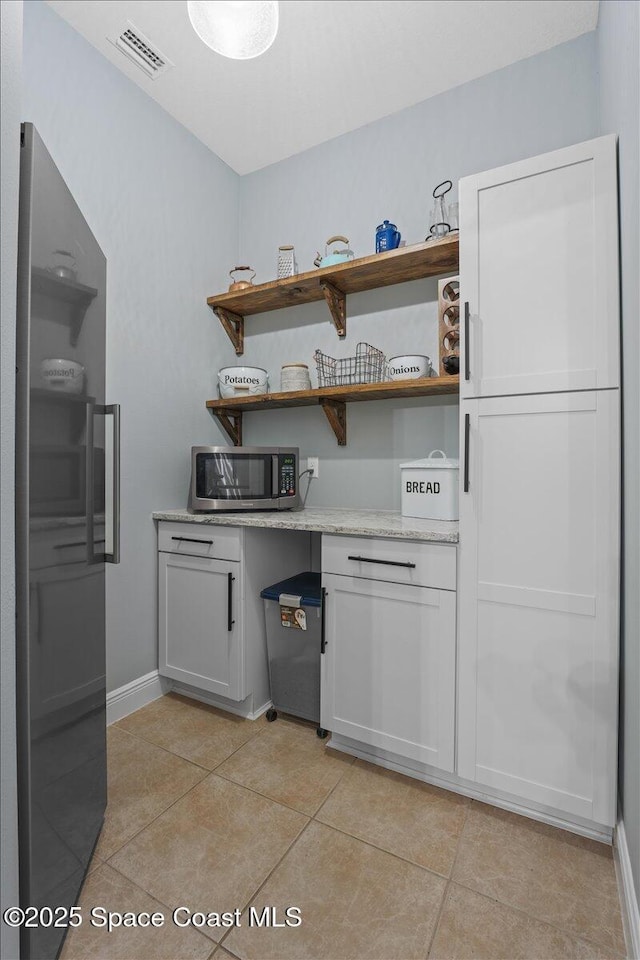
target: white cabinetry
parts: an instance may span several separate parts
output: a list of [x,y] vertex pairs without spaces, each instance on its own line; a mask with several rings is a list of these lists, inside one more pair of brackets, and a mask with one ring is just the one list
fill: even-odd
[[247,701],[245,713],[252,716],[270,703],[263,605],[259,591],[274,582],[310,568],[310,537],[304,532],[230,527],[201,523],[160,522],[158,530],[159,558],[159,673],[191,689],[222,698],[220,705]]
[[460,268],[461,302],[468,304],[469,322],[461,321],[461,400],[469,397],[619,387],[618,272],[618,241],[615,136],[607,136],[460,180]]
[[323,535],[323,586],[325,593],[325,648],[322,664],[321,726],[335,734],[412,761],[452,772],[454,764],[455,672],[455,546]]
[[599,823],[613,825],[615,812],[618,617],[617,528],[618,501],[616,436],[618,431],[618,391],[595,391],[469,401],[464,410],[471,420],[468,455],[469,491],[461,497],[459,736],[458,772],[461,776]]
[[236,701],[245,699],[244,650],[241,642],[242,624],[239,620],[239,592],[242,588],[240,563],[201,557],[161,552],[159,556],[159,669],[161,674]]
[[470,312],[468,337],[462,332],[463,353],[468,350],[469,380],[461,376],[461,437],[458,776],[524,802],[546,807],[567,819],[575,818],[610,827],[615,823],[617,724],[619,551],[619,454],[618,327],[615,138],[607,137],[461,181],[461,287]]

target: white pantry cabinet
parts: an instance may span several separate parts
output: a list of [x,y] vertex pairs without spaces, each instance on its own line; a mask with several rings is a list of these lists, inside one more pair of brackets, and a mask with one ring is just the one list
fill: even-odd
[[[325,615],[325,647],[322,662],[321,695],[321,726],[337,735],[445,771],[454,770],[455,695],[455,546],[349,537],[323,536],[323,580]],[[444,578],[449,589],[438,586]]]
[[615,390],[476,399],[462,404],[462,483],[460,509],[458,775],[466,779],[601,825],[614,825],[617,752],[619,485],[619,392]]
[[161,521],[158,526],[159,674],[198,691],[221,698],[220,706],[246,701],[244,712],[249,717],[262,711],[270,702],[263,603],[259,591],[273,583],[310,568],[310,537],[305,532],[223,526],[215,524]]
[[617,218],[616,137],[607,136],[462,179],[459,185],[460,211],[460,295],[462,304],[460,398],[619,387],[618,223]]

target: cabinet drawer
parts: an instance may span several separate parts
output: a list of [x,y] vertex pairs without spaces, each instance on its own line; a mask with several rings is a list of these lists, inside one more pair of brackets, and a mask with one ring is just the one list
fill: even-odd
[[161,521],[158,528],[158,550],[162,551],[194,556],[202,556],[226,560],[240,561],[240,540],[241,532],[238,528],[220,526],[212,524],[184,523]]
[[418,585],[441,589],[456,590],[456,546],[452,544],[433,544],[414,541],[322,535],[322,572],[383,581]]

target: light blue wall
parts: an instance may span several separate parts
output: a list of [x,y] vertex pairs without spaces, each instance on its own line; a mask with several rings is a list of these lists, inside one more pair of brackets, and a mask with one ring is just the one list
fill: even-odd
[[[311,269],[314,255],[332,233],[346,234],[357,257],[374,252],[375,226],[384,218],[395,220],[408,244],[425,240],[432,188],[445,177],[456,183],[460,177],[590,138],[598,133],[594,34],[589,34],[430,99],[241,179],[240,260],[258,270],[257,283],[274,278],[278,244],[294,243],[300,270]],[[348,447],[338,448],[321,411],[313,407],[245,416],[245,442],[300,444],[302,456],[321,456],[320,479],[313,481],[308,504],[400,508],[398,462],[426,455],[434,447],[444,447],[449,455],[457,455],[457,406],[451,401],[378,402],[348,405]],[[244,360],[267,368],[277,386],[282,362],[307,361],[315,375],[313,356],[316,347],[333,356],[353,356],[358,340],[370,342],[391,355],[409,352],[437,356],[436,281],[423,281],[348,298],[348,333],[345,342],[338,341],[323,303],[247,319]]]
[[[15,727],[15,563],[14,544],[15,349],[17,240],[22,51],[22,2],[4,1],[1,8],[1,94],[0,99],[1,139],[0,166],[2,173],[0,200],[1,291],[0,308],[0,465],[1,529],[0,542],[0,613],[1,617],[0,678],[0,847],[2,852],[0,863],[1,915],[5,907],[18,904],[18,865]],[[18,932],[0,922],[0,956],[8,958],[18,956]]]
[[213,372],[236,356],[204,300],[207,294],[226,285],[226,269],[238,250],[238,176],[140,90],[40,0],[25,3],[24,86],[23,118],[34,122],[107,257],[107,402],[122,404],[122,563],[107,569],[107,651],[108,689],[116,688],[157,668],[155,530],[149,514],[155,509],[186,504],[190,445],[222,436],[203,406],[213,387]]
[[639,328],[640,306],[639,281],[640,252],[638,219],[640,210],[639,181],[640,157],[639,141],[640,109],[639,88],[640,6],[633,0],[601,0],[597,36],[599,113],[600,132],[619,134],[619,154],[620,221],[624,447],[623,473],[624,493],[623,554],[621,753],[621,785],[623,816],[637,892],[640,899],[640,592],[638,588],[640,581],[640,337]]

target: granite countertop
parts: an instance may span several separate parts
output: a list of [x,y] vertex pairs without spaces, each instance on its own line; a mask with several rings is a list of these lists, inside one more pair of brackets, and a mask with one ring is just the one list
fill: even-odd
[[403,517],[397,511],[365,510],[338,508],[306,508],[298,511],[278,511],[223,513],[192,513],[183,509],[157,511],[152,514],[153,520],[232,526],[240,526],[298,530],[326,533],[414,540],[427,542],[458,543],[458,522],[429,520]]

